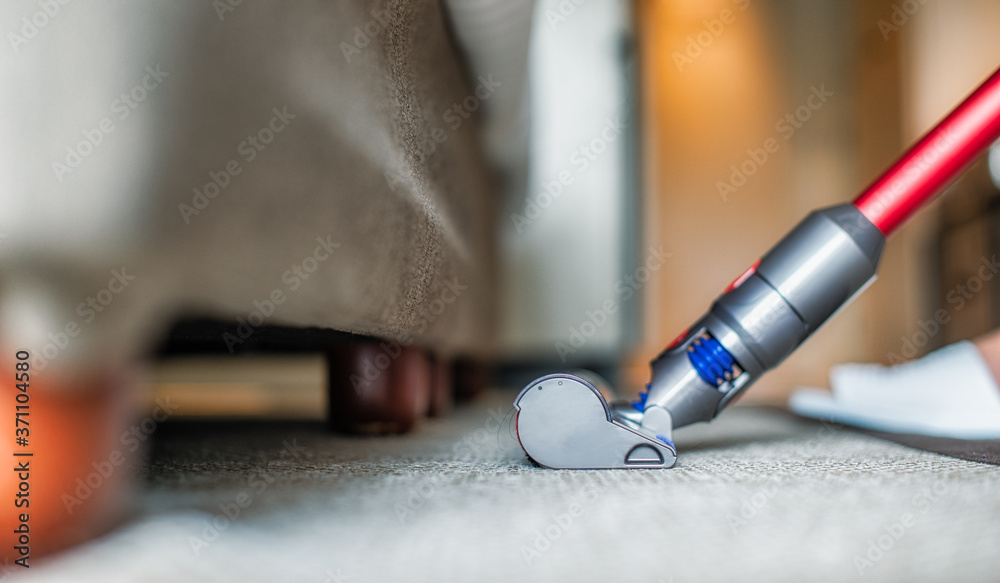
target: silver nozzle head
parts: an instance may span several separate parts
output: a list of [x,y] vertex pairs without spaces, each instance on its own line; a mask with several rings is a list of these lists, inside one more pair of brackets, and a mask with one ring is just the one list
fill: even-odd
[[[586,379],[572,374],[560,373],[542,377],[527,385],[516,398],[514,405],[518,411],[515,426],[521,446],[529,457],[542,466],[559,469],[608,469],[671,468],[676,460],[676,450],[669,440],[659,439],[621,414],[613,414],[612,409],[599,390]],[[615,404],[614,411],[624,410],[624,405]]]

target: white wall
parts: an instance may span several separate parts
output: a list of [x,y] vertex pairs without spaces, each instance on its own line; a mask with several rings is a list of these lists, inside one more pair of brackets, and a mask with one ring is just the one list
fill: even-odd
[[[501,232],[504,286],[501,295],[502,342],[508,356],[538,360],[558,358],[557,342],[575,350],[566,360],[617,356],[628,331],[620,310],[605,320],[599,315],[603,305],[623,306],[620,279],[632,269],[626,253],[634,233],[626,224],[635,222],[627,216],[629,175],[626,154],[633,129],[627,116],[628,91],[623,64],[623,44],[630,26],[626,3],[598,0],[543,0],[538,3],[530,62],[532,132],[528,186],[525,199],[512,201],[504,214]],[[588,336],[581,347],[570,344],[572,328]]]

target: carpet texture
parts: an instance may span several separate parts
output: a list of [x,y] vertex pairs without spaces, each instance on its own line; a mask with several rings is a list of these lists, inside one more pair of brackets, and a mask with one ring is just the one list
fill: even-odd
[[1000,440],[969,440],[911,434],[902,434],[863,430],[859,431],[911,447],[961,459],[1000,466]]
[[410,436],[381,438],[331,436],[309,423],[167,423],[157,435],[151,463],[144,469],[134,519],[100,540],[47,560],[18,581],[266,581],[270,582],[399,581],[852,581],[994,581],[1000,566],[1000,468],[920,451],[773,410],[735,407],[711,424],[679,431],[680,457],[676,469],[647,471],[552,471],[530,465],[509,434],[511,392],[497,392],[443,420],[430,421]]

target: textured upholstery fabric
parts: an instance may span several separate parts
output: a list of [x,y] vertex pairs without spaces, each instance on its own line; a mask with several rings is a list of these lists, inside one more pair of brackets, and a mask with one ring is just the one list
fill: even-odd
[[[299,326],[318,326],[429,345],[440,351],[485,356],[492,351],[494,270],[493,251],[494,186],[480,145],[479,108],[495,92],[505,90],[502,80],[468,74],[441,4],[432,0],[345,2],[156,2],[144,0],[63,6],[49,24],[2,62],[0,161],[3,260],[0,264],[3,344],[27,347],[36,354],[71,321],[83,330],[50,361],[67,369],[138,352],[177,314],[194,314],[260,323]],[[135,278],[88,322],[77,307],[109,284],[113,269]],[[107,117],[112,128],[73,168],[71,152]],[[11,2],[1,9],[11,23],[38,9],[37,2]],[[278,292],[285,299],[270,310],[267,303]],[[120,94],[142,95],[123,107]]]
[[[448,418],[430,423],[406,438],[369,439],[329,436],[318,426],[287,424],[165,425],[159,433],[135,520],[105,538],[55,558],[23,581],[351,581],[675,581],[995,581],[1000,557],[995,551],[1000,538],[1000,468],[915,450],[851,431],[796,418],[776,410],[733,407],[710,424],[680,430],[676,435],[681,452],[676,469],[647,471],[553,471],[531,466],[509,435],[511,392],[497,392]],[[218,523],[218,536],[204,546],[193,540],[214,536],[205,524]]]

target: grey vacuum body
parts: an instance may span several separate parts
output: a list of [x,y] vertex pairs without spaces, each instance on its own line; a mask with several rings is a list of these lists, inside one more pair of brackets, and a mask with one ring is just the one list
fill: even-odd
[[673,430],[700,421],[709,421],[764,373],[778,365],[829,318],[873,281],[886,237],[851,203],[812,212],[714,301],[709,311],[652,361],[651,381],[637,402],[608,402],[593,382],[573,373],[544,376],[527,385],[516,398],[518,438],[527,455],[543,466],[554,468],[671,468],[677,456],[672,440]]
[[[713,304],[710,310],[653,361],[651,381],[636,403],[608,402],[587,381],[571,382],[573,375],[543,377],[527,386],[514,401],[520,418],[532,420],[519,428],[518,437],[526,453],[547,467],[560,468],[670,467],[673,462],[659,443],[673,451],[672,430],[696,422],[710,420],[768,370],[778,365],[839,309],[873,281],[886,237],[937,195],[1000,136],[1000,70],[996,71],[933,129],[928,132],[851,203],[813,212],[731,285]],[[589,454],[587,448],[599,434],[613,434],[619,443]],[[540,395],[550,387],[553,378],[566,396],[566,400]]]

